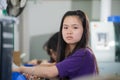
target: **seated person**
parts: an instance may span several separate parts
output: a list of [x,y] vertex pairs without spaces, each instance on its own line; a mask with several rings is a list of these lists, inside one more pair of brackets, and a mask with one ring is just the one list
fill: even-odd
[[89,23],[87,15],[82,11],[80,10],[76,10],[74,11],[69,11],[65,13],[61,21],[61,23],[60,27],[57,51],[57,60],[56,64],[52,65],[54,64],[44,65],[44,66],[40,64],[41,65],[30,67],[28,67],[22,66],[18,68],[14,69],[14,71],[25,73],[36,76],[43,78],[47,78],[51,79],[57,77],[61,80],[73,80],[74,78],[86,76],[92,75],[90,76],[95,76],[99,74],[99,72],[96,59],[94,53],[91,48],[90,48],[88,44],[89,38]]
[[[52,63],[56,62],[56,58],[57,54],[56,51],[57,53],[57,47],[58,37],[58,33],[60,32],[56,32],[55,34],[51,36],[47,42],[43,45],[43,48],[47,53],[50,57],[50,60],[48,62]],[[45,61],[34,59],[30,61],[26,64],[31,64],[36,65],[41,63]]]
[[[58,33],[60,32],[56,32],[55,34],[51,36],[47,42],[43,45],[43,49],[46,50],[47,54],[50,56],[50,60],[47,62],[41,60],[37,60],[37,59],[32,60],[23,66],[39,65],[40,64],[48,63],[47,64],[51,63],[55,63],[56,61],[57,52],[56,54],[57,50],[57,46],[58,38]],[[33,78],[33,76],[27,75],[29,74],[23,74],[27,77],[25,78],[29,78],[29,80],[32,76]],[[12,74],[13,77],[17,77],[16,76],[15,74],[19,74],[14,72],[13,71],[14,75]],[[36,75],[35,77],[34,75],[34,79],[35,79]],[[19,66],[15,67],[16,68]],[[46,80],[48,80],[47,78]],[[22,75],[22,77],[23,77],[23,76]],[[37,79],[38,79],[38,78],[37,77]]]

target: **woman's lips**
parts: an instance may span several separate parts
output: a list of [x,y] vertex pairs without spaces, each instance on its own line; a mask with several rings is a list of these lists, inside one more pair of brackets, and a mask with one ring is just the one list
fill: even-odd
[[72,38],[74,37],[70,36],[65,37],[69,40],[74,39]]

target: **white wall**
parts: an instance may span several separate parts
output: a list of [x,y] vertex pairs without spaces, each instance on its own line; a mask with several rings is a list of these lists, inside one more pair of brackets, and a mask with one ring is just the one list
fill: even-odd
[[28,1],[27,5],[24,11],[22,16],[21,23],[23,24],[22,27],[23,28],[21,32],[21,35],[24,37],[21,37],[22,44],[19,44],[22,46],[20,46],[22,50],[21,49],[22,53],[26,53],[27,55],[27,57],[23,60],[25,61],[29,60],[29,56],[30,50],[29,51],[30,47],[29,45],[30,41],[30,38],[37,35],[40,35],[52,33],[58,31],[59,29],[60,22],[62,17],[65,12],[71,9],[71,0],[43,0],[36,2],[32,1]]
[[53,31],[59,30],[59,26],[60,22],[62,16],[66,11],[71,9],[71,4],[70,0],[64,0],[66,1],[62,0],[43,0],[38,3],[28,2],[28,11],[27,16],[29,17],[29,21],[28,23],[30,24],[28,24],[30,32],[30,36],[38,35],[48,33],[55,32]]

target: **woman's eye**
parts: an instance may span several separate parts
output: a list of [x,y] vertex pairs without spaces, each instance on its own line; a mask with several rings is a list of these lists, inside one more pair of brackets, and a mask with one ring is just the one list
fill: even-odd
[[74,29],[78,29],[78,27],[74,27]]
[[63,27],[64,29],[68,29],[68,27]]

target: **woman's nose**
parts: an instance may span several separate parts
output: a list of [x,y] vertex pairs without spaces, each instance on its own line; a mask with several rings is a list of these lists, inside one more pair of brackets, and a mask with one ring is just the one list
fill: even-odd
[[70,28],[69,27],[67,33],[70,34],[72,33],[72,29]]

